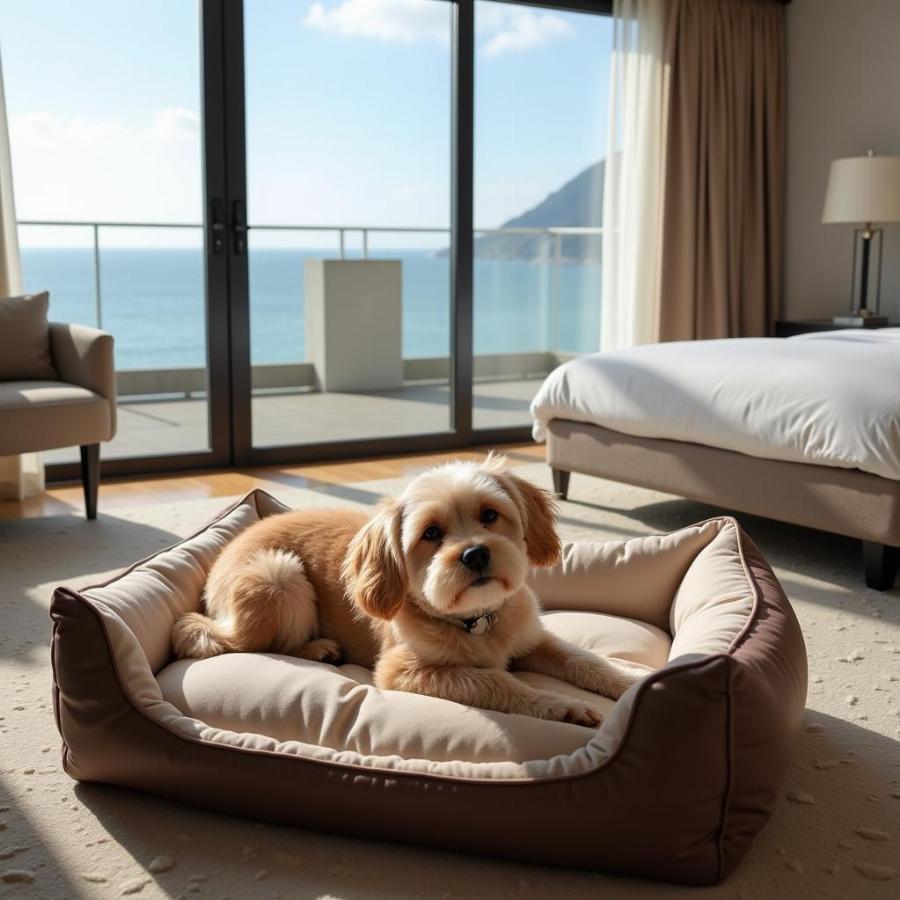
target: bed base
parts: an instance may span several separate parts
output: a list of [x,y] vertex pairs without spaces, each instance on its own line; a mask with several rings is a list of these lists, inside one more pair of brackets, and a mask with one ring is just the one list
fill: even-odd
[[558,419],[549,422],[547,438],[547,459],[553,474],[554,491],[561,500],[567,497],[571,472],[586,474],[669,493],[732,510],[853,537],[863,541],[863,565],[867,587],[885,591],[893,585],[900,563],[900,482],[856,470],[760,458],[692,443],[627,435],[590,424]]

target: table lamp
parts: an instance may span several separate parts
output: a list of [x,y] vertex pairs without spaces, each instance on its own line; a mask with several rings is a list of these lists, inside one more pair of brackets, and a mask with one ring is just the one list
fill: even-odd
[[[900,156],[878,156],[870,149],[866,156],[833,160],[831,164],[822,218],[824,224],[855,224],[851,292],[851,314],[833,317],[836,324],[852,327],[874,327],[888,324],[887,317],[879,315],[883,230],[875,226],[886,223],[900,222]],[[874,309],[870,307],[870,268],[873,244],[877,237],[878,248]]]

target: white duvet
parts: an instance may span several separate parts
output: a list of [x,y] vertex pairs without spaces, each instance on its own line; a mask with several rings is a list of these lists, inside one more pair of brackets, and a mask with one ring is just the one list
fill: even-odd
[[629,435],[687,441],[760,457],[860,470],[900,481],[900,327],[871,331],[849,330],[801,335],[790,339],[757,338],[664,343],[584,356],[562,365],[548,376],[531,404],[535,440],[545,440],[547,422],[557,418],[591,423]]

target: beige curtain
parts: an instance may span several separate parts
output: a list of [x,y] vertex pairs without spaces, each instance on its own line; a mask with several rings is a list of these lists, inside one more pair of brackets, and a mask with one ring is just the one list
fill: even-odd
[[766,335],[778,313],[781,299],[785,113],[784,8],[780,0],[670,0],[668,11],[665,56],[670,78],[662,248],[659,340]]
[[660,275],[668,95],[668,82],[664,59],[666,16],[666,0],[615,0],[614,26],[604,190],[602,266],[601,350],[612,350],[657,340],[659,328]]
[[[21,293],[21,281],[20,260],[13,189],[10,145],[2,73],[2,60],[0,60],[0,299]],[[0,498],[20,499],[42,492],[44,488],[44,468],[39,454],[33,453],[19,456],[0,457]]]

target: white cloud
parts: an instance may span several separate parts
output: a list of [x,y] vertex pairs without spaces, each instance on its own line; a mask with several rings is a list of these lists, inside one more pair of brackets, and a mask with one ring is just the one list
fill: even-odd
[[64,120],[39,111],[13,116],[10,123],[11,137],[14,142],[20,142],[27,147],[51,149],[66,145],[81,147],[139,139],[161,143],[198,140],[199,116],[194,112],[180,107],[171,107],[153,112],[150,125],[130,128],[117,120],[86,119],[78,116]]
[[347,36],[368,37],[390,42],[411,43],[421,39],[446,41],[449,35],[449,4],[439,3],[432,0],[344,0],[335,5],[327,6],[320,2],[313,3],[303,23],[322,31]]
[[193,141],[198,139],[200,123],[198,114],[190,110],[179,107],[171,107],[154,112],[151,131],[162,139],[177,141],[184,140]]
[[82,147],[117,139],[122,130],[120,123],[97,120],[89,120],[79,117],[74,117],[64,122],[46,113],[38,111],[12,117],[10,124],[11,141],[16,148],[21,143],[23,147],[38,150],[51,150],[65,144],[75,147]]
[[552,41],[570,36],[573,32],[572,26],[560,16],[550,13],[537,14],[527,10],[511,10],[506,23],[484,42],[482,49],[486,56],[493,58],[509,52],[524,51],[543,46]]
[[[408,44],[423,40],[446,43],[450,36],[449,5],[431,0],[340,0],[332,5],[314,1],[303,21],[306,26],[336,35],[374,38],[381,41]],[[532,49],[571,35],[574,29],[562,16],[552,13],[540,13],[514,6],[497,4],[479,7],[476,17],[476,26],[482,52],[490,59],[507,53]]]
[[[196,113],[180,108],[166,108],[150,113],[134,124],[110,118],[59,117],[40,110],[9,117],[17,216],[21,220],[163,222],[199,223],[202,218],[202,175],[200,122]],[[397,177],[373,177],[373,173],[396,167],[394,147],[380,144],[374,148],[383,164],[360,165],[358,151],[351,146],[336,154],[328,146],[312,145],[302,150],[302,163],[285,168],[283,164],[257,166],[251,173],[251,214],[259,221],[270,223],[346,223],[375,222],[382,225],[431,225],[445,221],[449,212],[447,161],[410,153]],[[103,228],[101,245],[197,245],[202,239],[201,230]],[[89,246],[91,230],[83,227],[30,226],[19,231],[24,246]],[[336,235],[322,232],[309,235],[284,234],[284,246],[336,244]],[[408,245],[442,246],[445,235],[419,237],[411,233],[401,238]],[[370,235],[372,247],[390,246],[390,236]],[[281,238],[262,234],[254,240],[274,244]],[[351,246],[359,246],[359,232],[349,235]]]
[[[202,172],[199,118],[195,112],[175,106],[155,111],[145,121],[131,124],[118,120],[77,117],[63,118],[39,110],[10,117],[10,133],[18,219],[200,222],[202,217]],[[118,232],[107,230],[110,241],[120,237]],[[39,237],[35,228],[22,238]]]

